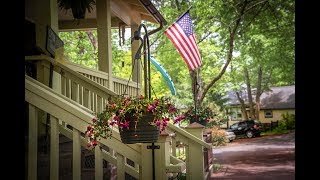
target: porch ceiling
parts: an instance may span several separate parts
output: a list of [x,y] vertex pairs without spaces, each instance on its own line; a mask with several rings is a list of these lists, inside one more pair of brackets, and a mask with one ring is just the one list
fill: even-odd
[[[167,22],[160,13],[153,5],[149,0],[111,0],[110,4],[111,6],[111,12],[112,22],[111,26],[118,29],[119,25],[125,24],[126,26],[130,26],[133,24],[140,24],[140,21],[143,20],[154,23],[162,23],[164,26]],[[59,30],[86,29],[94,29],[97,27],[96,18],[97,13],[96,12],[96,7],[94,4],[91,12],[86,11],[85,19],[76,21],[73,18],[72,14],[71,9],[67,10],[58,8],[58,12]]]

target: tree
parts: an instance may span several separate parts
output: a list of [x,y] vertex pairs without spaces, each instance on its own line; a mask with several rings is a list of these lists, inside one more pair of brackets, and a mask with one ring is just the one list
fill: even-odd
[[[281,1],[273,2],[266,0],[248,0],[238,1],[234,0],[222,1],[210,1],[196,0],[194,1],[157,1],[157,5],[161,8],[169,22],[172,22],[187,9],[191,6],[191,16],[194,21],[194,29],[198,39],[198,44],[203,61],[203,67],[196,72],[190,71],[188,80],[185,76],[187,70],[185,65],[177,53],[171,53],[173,45],[166,39],[161,39],[157,47],[157,53],[163,64],[168,66],[175,64],[178,66],[171,67],[168,71],[178,75],[183,74],[184,76],[173,77],[174,82],[190,82],[191,86],[184,90],[192,89],[196,96],[197,105],[202,105],[207,94],[211,88],[216,88],[224,74],[228,71],[228,67],[233,58],[233,51],[239,52],[247,46],[246,52],[253,51],[253,52],[243,54],[249,57],[259,50],[254,48],[255,39],[252,35],[256,37],[265,35],[278,40],[277,46],[273,50],[272,55],[266,55],[263,51],[262,54],[277,61],[276,65],[281,63],[280,56],[285,57],[287,62],[292,66],[292,55],[294,51],[291,45],[292,39],[294,40],[294,33],[289,33],[282,37],[276,34],[282,35],[286,32],[292,32],[294,28],[294,1]],[[279,76],[292,76],[292,67],[290,71],[284,73],[283,69],[277,69]],[[289,45],[284,46],[284,38],[290,39]],[[286,53],[279,53],[286,47]],[[269,77],[275,81],[279,80],[271,76]],[[251,78],[256,80],[256,76]],[[186,97],[190,98],[191,94]],[[283,47],[278,50],[282,45]]]

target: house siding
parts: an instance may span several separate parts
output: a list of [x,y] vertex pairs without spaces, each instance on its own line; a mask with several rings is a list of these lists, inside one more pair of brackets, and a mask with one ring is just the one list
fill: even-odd
[[295,114],[295,110],[293,109],[280,109],[282,110],[276,109],[278,110],[272,110],[273,117],[271,118],[265,118],[265,113],[264,115],[265,110],[260,110],[259,113],[259,120],[263,123],[271,123],[271,121],[275,121],[280,120],[282,119],[281,114],[284,114],[288,112],[290,114]]

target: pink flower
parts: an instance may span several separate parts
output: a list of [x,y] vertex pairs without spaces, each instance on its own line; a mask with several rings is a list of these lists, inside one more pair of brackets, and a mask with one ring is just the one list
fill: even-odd
[[167,126],[167,122],[165,121],[163,121],[162,124],[165,128]]
[[149,111],[153,111],[155,108],[154,106],[150,105],[149,104],[148,109]]
[[176,108],[172,106],[170,106],[169,111],[170,112],[175,112],[176,110]]
[[123,125],[124,127],[129,128],[129,122],[127,121],[125,121]]
[[118,116],[114,116],[113,120],[114,119],[116,121],[120,120],[119,119],[119,117]]
[[158,119],[156,122],[157,127],[158,125],[159,127],[161,123]]
[[167,117],[162,120],[166,121],[169,121],[170,119]]
[[87,126],[87,131],[91,131],[92,127],[93,126]]
[[93,139],[92,144],[94,147],[98,144],[96,140],[94,140]]
[[97,119],[95,116],[92,120],[94,124],[97,120]]
[[109,125],[112,126],[117,123],[115,122],[117,121],[112,121],[112,123],[111,121]]
[[90,148],[91,146],[91,142],[88,142],[87,144],[87,148]]

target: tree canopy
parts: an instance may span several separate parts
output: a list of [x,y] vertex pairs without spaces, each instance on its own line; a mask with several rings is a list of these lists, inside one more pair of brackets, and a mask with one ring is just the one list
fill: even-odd
[[[177,95],[173,97],[179,104],[189,106],[194,103],[194,92],[196,96],[196,100],[199,105],[207,105],[212,102],[223,108],[223,96],[227,91],[245,89],[248,84],[248,78],[252,89],[260,88],[261,92],[271,86],[294,85],[295,79],[295,2],[291,0],[280,0],[276,1],[262,0],[153,0],[153,2],[168,22],[168,25],[150,37],[151,53],[161,64],[171,77],[177,91]],[[203,66],[194,72],[189,71],[185,63],[173,45],[164,34],[165,29],[189,8],[194,27],[200,53],[202,57]],[[65,51],[72,61],[92,68],[97,68],[97,50],[95,43],[96,31],[77,31],[75,32],[67,32],[59,34],[65,43]],[[128,79],[131,72],[131,62],[130,39],[126,40],[125,46],[118,46],[118,30],[113,30],[112,52],[113,62],[113,74]],[[151,67],[152,90],[156,96],[171,96],[170,91],[165,81],[155,67]],[[147,23],[149,31],[157,26]]]

